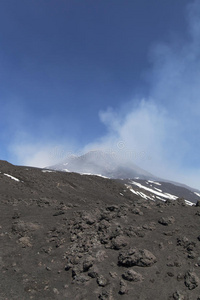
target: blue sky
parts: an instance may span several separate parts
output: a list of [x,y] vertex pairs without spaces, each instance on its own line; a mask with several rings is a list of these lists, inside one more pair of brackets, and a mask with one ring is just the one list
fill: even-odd
[[131,161],[156,175],[186,183],[200,189],[200,132],[199,128],[200,98],[200,1],[178,0],[159,1],[155,0],[26,0],[0,0],[0,101],[1,107],[0,128],[0,158],[15,164],[42,166],[49,165],[63,159],[71,153],[79,154],[94,149],[117,152],[124,159]]

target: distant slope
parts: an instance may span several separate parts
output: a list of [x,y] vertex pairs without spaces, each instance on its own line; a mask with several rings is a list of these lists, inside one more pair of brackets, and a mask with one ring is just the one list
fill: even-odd
[[[194,204],[198,199],[198,194],[200,194],[200,191],[199,191],[184,184],[161,178],[158,177],[152,174],[132,163],[127,164],[121,160],[117,156],[101,151],[91,151],[81,156],[77,156],[73,155],[69,157],[64,161],[60,163],[53,166],[47,167],[50,169],[63,171],[68,172],[74,172],[82,174],[86,174],[97,175],[106,177],[114,179],[133,179],[145,185],[145,180],[152,180],[162,182],[162,186],[166,192],[174,194],[177,197],[183,197],[189,201],[192,201]],[[197,194],[193,193],[196,192]]]
[[77,156],[73,155],[68,158],[64,161],[58,164],[48,167],[50,169],[65,171],[72,172],[83,173],[83,174],[87,173],[95,175],[100,175],[111,178],[118,178],[122,179],[138,177],[142,179],[148,178],[151,179],[156,179],[157,177],[133,164],[126,164],[118,157],[113,154],[106,153],[102,151],[91,151],[81,156]]

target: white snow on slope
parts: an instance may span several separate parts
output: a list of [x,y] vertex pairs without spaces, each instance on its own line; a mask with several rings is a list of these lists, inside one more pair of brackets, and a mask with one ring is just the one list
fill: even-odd
[[196,192],[193,193],[200,197],[200,194]]
[[158,192],[162,192],[162,190],[155,187],[154,189],[158,191]]
[[19,179],[15,177],[8,174],[4,173],[4,175],[18,182],[21,181]]
[[176,200],[178,198],[177,196],[166,193],[163,193],[156,191],[153,189],[146,187],[139,183],[134,181],[131,181],[130,183],[135,185],[139,187],[140,188],[144,189],[152,193],[162,197],[168,199]]
[[143,198],[146,199],[155,200],[149,196],[148,196],[144,193],[137,191],[136,193]]
[[95,175],[100,177],[110,179],[107,177],[99,174],[95,174]]
[[126,185],[128,189],[129,188],[130,190],[131,192],[142,197],[143,198],[147,199],[154,200],[154,199],[147,195],[141,192],[137,191],[136,191],[132,188],[130,188],[130,186]]
[[100,174],[84,173],[79,173],[82,175],[88,175],[99,176],[100,177],[109,179],[109,177],[104,176]]
[[148,182],[153,184],[160,185],[162,185],[158,182],[156,182],[154,181],[148,180]]
[[80,175],[92,175],[94,174],[88,173],[80,173]]
[[185,200],[185,202],[187,205],[194,206],[194,203],[191,202],[187,200]]
[[[131,181],[130,184],[133,184],[142,189],[147,191],[151,193],[151,195],[147,195],[143,192],[139,191],[135,191],[130,185],[126,185],[130,190],[132,192],[137,195],[141,196],[142,198],[147,199],[154,200],[155,202],[155,198],[159,200],[166,201],[167,199],[174,200],[175,200],[179,197],[168,193],[163,193],[162,190],[158,191],[156,191],[160,189],[154,188],[157,190],[154,190],[139,183],[134,181]],[[191,206],[195,204],[187,200],[185,200],[185,202],[186,204]],[[155,195],[152,195],[153,194]]]

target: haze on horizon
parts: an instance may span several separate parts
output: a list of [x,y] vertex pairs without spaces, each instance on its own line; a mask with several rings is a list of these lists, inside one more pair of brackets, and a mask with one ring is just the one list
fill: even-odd
[[182,0],[161,2],[142,0],[131,1],[125,0],[48,1],[2,0],[0,4],[1,43],[0,58],[0,96],[1,106],[0,159],[4,159],[14,164],[29,165],[43,167],[57,163],[73,153],[82,154],[88,151],[98,149],[108,152],[114,152],[124,161],[130,161],[157,176],[181,182],[196,188],[200,189],[200,130],[199,126],[200,100],[200,1]]

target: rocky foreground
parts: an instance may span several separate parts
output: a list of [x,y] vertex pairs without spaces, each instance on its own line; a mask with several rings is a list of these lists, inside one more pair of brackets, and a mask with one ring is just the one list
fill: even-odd
[[134,194],[119,182],[94,176],[81,175],[73,173],[51,172],[35,168],[17,167],[0,160],[0,264],[1,268],[0,279],[0,299],[5,300],[51,299],[100,300],[160,300],[200,300],[200,202],[195,206],[188,206],[183,199],[163,201],[145,200]]

